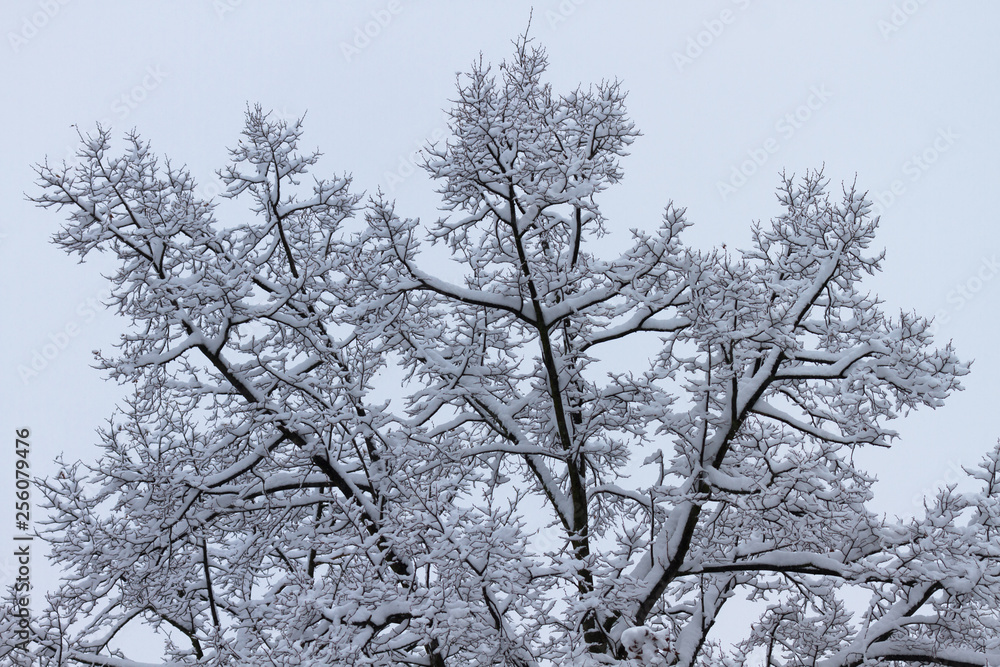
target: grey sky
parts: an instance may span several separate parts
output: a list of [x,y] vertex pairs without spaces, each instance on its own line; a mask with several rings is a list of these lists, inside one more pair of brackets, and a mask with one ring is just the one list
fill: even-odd
[[[880,477],[876,506],[892,513],[915,512],[914,497],[956,477],[959,464],[970,465],[1000,436],[993,416],[1000,399],[1000,359],[995,350],[1000,321],[1000,232],[993,200],[998,180],[1000,44],[995,38],[1000,6],[990,1],[847,0],[819,3],[731,0],[684,3],[561,1],[469,3],[400,0],[357,3],[214,0],[155,1],[6,0],[0,10],[0,74],[5,88],[0,227],[3,329],[2,431],[12,444],[14,428],[31,427],[35,470],[45,474],[59,451],[71,459],[93,457],[93,432],[124,392],[90,368],[92,348],[109,349],[125,323],[94,306],[105,286],[100,259],[83,267],[47,242],[60,217],[25,203],[22,192],[34,193],[31,163],[65,157],[76,147],[76,126],[86,132],[99,121],[112,123],[117,134],[135,126],[159,154],[188,165],[210,194],[227,146],[236,141],[248,101],[293,117],[308,111],[304,143],[326,153],[316,173],[353,172],[356,190],[386,190],[404,216],[435,217],[436,197],[409,157],[423,141],[444,136],[443,110],[453,96],[455,75],[479,55],[495,63],[508,55],[534,4],[531,32],[550,52],[550,80],[558,90],[618,76],[630,92],[629,109],[643,136],[634,144],[623,184],[605,197],[605,212],[617,233],[655,224],[669,199],[688,208],[691,244],[748,246],[750,223],[777,213],[774,191],[781,169],[798,173],[824,164],[832,189],[856,178],[883,209],[880,243],[888,249],[884,273],[869,282],[892,312],[901,309],[937,316],[940,338],[952,339],[963,359],[976,359],[966,389],[941,410],[914,415],[895,426],[903,436],[893,450],[867,453],[868,469]],[[0,536],[13,527],[11,502],[0,502]],[[0,498],[11,498],[11,474],[0,474]],[[226,206],[220,216],[241,214],[242,208]]]

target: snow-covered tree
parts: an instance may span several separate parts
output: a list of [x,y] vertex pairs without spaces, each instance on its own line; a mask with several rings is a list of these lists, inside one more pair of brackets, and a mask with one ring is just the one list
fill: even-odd
[[[41,481],[50,517],[42,532],[65,578],[32,620],[28,651],[13,646],[8,618],[0,655],[11,664],[137,666],[114,645],[116,636],[143,622],[165,636],[164,665],[741,665],[998,664],[1000,655],[1000,448],[972,473],[980,493],[946,490],[927,501],[924,517],[890,521],[868,509],[874,479],[853,463],[857,448],[890,445],[888,421],[919,406],[938,407],[968,370],[949,347],[933,348],[928,320],[906,312],[891,317],[861,283],[881,267],[870,204],[853,186],[831,198],[821,173],[783,179],[778,194],[784,213],[753,228],[748,250],[700,252],[683,244],[684,210],[669,203],[660,225],[632,232],[631,246],[618,257],[605,257],[599,239],[622,232],[601,214],[600,194],[623,178],[619,161],[637,136],[616,81],[559,94],[543,81],[546,54],[522,36],[511,60],[494,69],[478,62],[459,83],[448,140],[427,151],[425,167],[438,184],[446,216],[430,225],[400,215],[385,197],[355,194],[349,176],[305,182],[319,155],[300,151],[301,127],[250,108],[243,135],[220,177],[253,214],[221,225],[186,171],[158,158],[134,133],[117,154],[105,129],[84,137],[78,166],[40,165],[38,203],[70,214],[54,242],[83,258],[95,250],[118,257],[111,305],[133,324],[114,353],[97,356],[107,376],[136,390],[101,432],[102,457],[95,463],[65,462],[58,477]],[[754,610],[740,645],[725,646],[712,635],[728,600]]]

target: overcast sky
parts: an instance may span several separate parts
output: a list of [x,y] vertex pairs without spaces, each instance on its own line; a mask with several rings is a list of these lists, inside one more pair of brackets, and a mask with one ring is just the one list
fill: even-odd
[[[880,478],[876,507],[895,515],[917,511],[919,495],[957,478],[958,466],[974,464],[1000,435],[995,415],[1000,405],[1000,312],[1000,228],[994,200],[998,190],[1000,5],[992,1],[844,0],[821,3],[736,0],[655,3],[552,0],[465,3],[404,0],[360,2],[201,0],[166,1],[4,0],[0,9],[0,76],[4,85],[0,257],[3,352],[0,396],[9,472],[15,428],[31,428],[34,470],[44,475],[60,451],[69,459],[94,457],[95,431],[124,392],[91,368],[91,349],[110,349],[125,324],[99,306],[109,264],[78,263],[48,242],[62,218],[25,202],[24,193],[36,193],[30,164],[73,154],[77,128],[90,131],[98,121],[113,126],[117,137],[135,126],[158,153],[190,167],[207,195],[218,189],[213,175],[240,134],[246,104],[258,103],[290,118],[308,112],[304,145],[326,153],[315,174],[354,173],[355,190],[385,190],[405,216],[435,217],[437,202],[427,179],[412,168],[411,155],[423,142],[444,137],[443,111],[454,96],[455,75],[480,55],[496,63],[509,55],[534,6],[530,33],[549,50],[549,79],[558,91],[614,77],[624,81],[632,117],[643,134],[624,163],[625,181],[605,197],[605,211],[615,232],[655,225],[669,199],[689,210],[688,242],[696,246],[748,247],[750,223],[778,213],[774,192],[781,169],[797,173],[824,165],[833,188],[855,179],[880,207],[885,272],[868,283],[893,313],[901,309],[937,316],[938,335],[975,363],[963,391],[939,411],[914,414],[894,425],[902,436],[893,449],[866,454],[867,467]],[[0,502],[0,536],[13,532],[12,502]],[[11,499],[12,472],[0,473],[0,498]],[[0,554],[0,585],[10,581],[9,558]]]

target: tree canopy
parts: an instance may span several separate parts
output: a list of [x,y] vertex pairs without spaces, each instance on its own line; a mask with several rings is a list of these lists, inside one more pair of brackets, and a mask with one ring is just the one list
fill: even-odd
[[[139,666],[113,643],[131,624],[146,623],[165,636],[164,665],[753,665],[986,664],[1000,660],[1000,449],[969,473],[981,484],[977,494],[948,489],[927,500],[924,517],[891,521],[869,509],[874,478],[854,464],[858,447],[888,447],[896,435],[887,422],[917,407],[939,407],[969,368],[949,346],[934,348],[928,320],[910,312],[890,314],[862,283],[882,266],[870,201],[853,185],[832,196],[822,172],[783,177],[777,192],[783,213],[752,228],[748,249],[703,251],[684,244],[685,210],[669,203],[659,224],[631,231],[631,246],[617,257],[602,253],[601,238],[626,233],[601,214],[600,195],[623,178],[620,160],[640,134],[626,115],[624,92],[615,80],[558,94],[545,82],[546,52],[521,36],[511,59],[494,68],[479,61],[459,81],[447,139],[426,151],[424,167],[436,183],[445,216],[430,224],[399,214],[386,196],[357,194],[348,175],[309,179],[321,156],[300,149],[303,128],[252,107],[223,178],[226,197],[247,202],[249,216],[221,223],[187,171],[159,158],[135,132],[116,153],[106,128],[84,137],[77,166],[40,164],[37,204],[69,213],[54,242],[84,259],[94,250],[117,257],[110,305],[132,323],[114,353],[97,356],[107,377],[136,388],[100,433],[103,456],[96,462],[63,462],[59,477],[40,481],[50,516],[42,531],[66,577],[31,620],[29,642],[15,644],[13,618],[0,622],[0,654],[15,664]],[[755,614],[735,647],[716,640],[717,621],[733,599],[747,599]]]

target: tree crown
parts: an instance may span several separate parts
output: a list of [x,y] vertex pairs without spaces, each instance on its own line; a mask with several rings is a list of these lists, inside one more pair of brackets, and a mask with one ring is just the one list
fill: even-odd
[[[598,240],[612,228],[599,207],[600,193],[622,179],[620,160],[637,136],[617,81],[557,94],[544,81],[546,53],[522,36],[511,59],[494,70],[479,61],[458,84],[449,140],[426,151],[425,169],[437,182],[446,216],[431,225],[398,215],[387,197],[355,195],[349,175],[305,182],[320,156],[299,151],[303,125],[248,108],[242,137],[222,172],[226,197],[248,201],[248,219],[222,226],[186,171],[158,158],[134,132],[117,155],[105,128],[83,138],[78,167],[39,165],[38,205],[69,211],[55,242],[83,259],[95,249],[118,257],[111,305],[134,323],[113,354],[99,356],[99,367],[137,390],[100,432],[104,456],[94,464],[66,463],[59,478],[42,481],[51,516],[44,534],[68,576],[30,626],[30,642],[0,649],[23,664],[137,665],[111,646],[117,633],[135,620],[165,631],[167,664],[542,665],[567,664],[765,664],[850,666],[879,662],[980,665],[997,656],[997,448],[972,475],[984,484],[982,494],[941,493],[910,523],[891,522],[868,509],[873,478],[853,464],[858,446],[888,446],[895,435],[886,422],[915,407],[939,407],[968,369],[949,346],[934,349],[927,319],[905,312],[890,317],[860,283],[881,267],[870,204],[853,185],[832,198],[822,172],[783,178],[777,194],[784,213],[753,228],[749,250],[703,252],[684,245],[685,211],[670,203],[655,230],[632,230],[632,245],[618,257],[604,257]],[[759,616],[740,644],[725,649],[712,633],[726,603],[739,596],[752,600]],[[462,272],[456,280],[429,269],[421,250],[440,242]],[[846,591],[863,591],[869,602],[851,607]],[[650,354],[622,355],[622,342]]]

